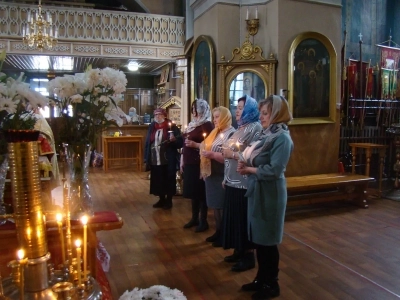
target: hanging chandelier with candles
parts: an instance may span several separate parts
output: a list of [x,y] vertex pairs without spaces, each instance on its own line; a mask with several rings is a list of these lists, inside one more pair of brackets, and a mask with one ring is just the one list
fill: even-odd
[[23,27],[22,31],[23,39],[23,43],[31,47],[36,47],[41,51],[45,48],[51,49],[57,44],[58,30],[57,28],[53,28],[52,19],[49,11],[46,12],[46,19],[42,15],[42,11],[41,0],[39,0],[38,9],[35,14],[31,14],[30,10],[28,13],[27,24]]

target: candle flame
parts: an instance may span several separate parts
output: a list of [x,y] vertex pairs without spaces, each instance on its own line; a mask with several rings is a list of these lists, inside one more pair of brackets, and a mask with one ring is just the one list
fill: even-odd
[[88,221],[88,217],[89,216],[85,215],[81,217],[81,222],[83,225],[87,225]]
[[18,260],[22,260],[24,258],[25,254],[23,249],[21,249],[17,251],[17,257],[20,259]]
[[56,216],[56,218],[57,222],[61,222],[62,220],[62,214],[61,213],[57,213]]
[[206,137],[206,133],[203,133],[203,137],[205,138]]
[[75,246],[78,248],[80,248],[81,244],[81,240],[79,239],[78,238],[75,242]]

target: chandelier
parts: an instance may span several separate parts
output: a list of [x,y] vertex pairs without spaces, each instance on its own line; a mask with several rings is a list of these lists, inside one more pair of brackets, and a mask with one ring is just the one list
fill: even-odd
[[30,11],[28,12],[27,25],[23,27],[23,33],[22,31],[24,45],[25,44],[31,47],[37,47],[41,52],[45,48],[51,49],[57,44],[58,30],[57,28],[54,28],[54,36],[53,33],[53,29],[52,18],[49,11],[46,12],[46,19],[42,15],[42,11],[41,0],[39,0],[38,10],[32,17]]

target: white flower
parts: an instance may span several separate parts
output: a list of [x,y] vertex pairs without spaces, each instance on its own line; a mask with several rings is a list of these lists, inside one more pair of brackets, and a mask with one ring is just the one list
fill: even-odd
[[0,111],[4,111],[3,110],[7,111],[7,113],[12,114],[16,112],[18,101],[14,101],[10,98],[6,97],[0,97]]
[[78,94],[71,96],[70,99],[71,103],[82,103],[83,97],[82,95]]
[[102,102],[106,103],[109,102],[109,97],[102,95],[101,97],[100,95],[99,101]]

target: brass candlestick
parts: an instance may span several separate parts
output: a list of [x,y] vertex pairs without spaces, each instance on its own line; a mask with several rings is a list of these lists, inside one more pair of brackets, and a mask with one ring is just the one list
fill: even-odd
[[258,31],[259,25],[259,20],[258,18],[256,19],[250,19],[246,20],[247,28],[248,33],[252,36],[256,35]]

